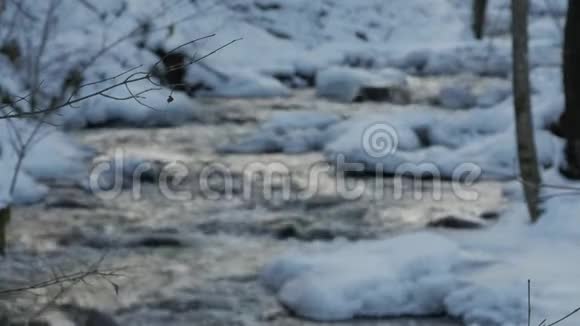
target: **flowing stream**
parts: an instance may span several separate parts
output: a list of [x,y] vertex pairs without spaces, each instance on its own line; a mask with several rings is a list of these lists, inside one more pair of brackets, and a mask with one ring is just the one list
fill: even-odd
[[[112,198],[101,199],[77,189],[61,185],[52,192],[46,203],[16,209],[11,227],[12,251],[32,257],[53,255],[72,266],[98,259],[104,255],[103,267],[122,268],[122,277],[114,279],[119,294],[110,283],[102,280],[79,285],[68,292],[65,298],[79,306],[92,307],[114,316],[122,326],[153,325],[322,325],[296,318],[276,302],[275,295],[260,287],[259,269],[274,257],[287,251],[320,242],[384,238],[403,232],[423,228],[431,221],[444,217],[492,218],[503,203],[501,185],[493,182],[476,184],[473,188],[480,195],[477,201],[465,202],[455,196],[449,184],[442,183],[442,199],[430,197],[433,186],[426,182],[421,186],[422,199],[412,198],[417,192],[416,185],[409,182],[410,194],[400,198],[393,195],[396,184],[390,179],[381,180],[378,187],[374,178],[353,177],[352,181],[362,182],[366,185],[364,195],[347,201],[337,193],[336,179],[332,173],[321,174],[316,194],[307,198],[276,196],[276,191],[288,185],[291,195],[301,190],[312,166],[324,163],[322,153],[225,155],[214,152],[217,146],[237,141],[257,128],[260,123],[276,112],[307,110],[334,112],[345,117],[355,113],[378,112],[390,109],[387,104],[338,104],[316,99],[310,91],[302,91],[287,99],[206,99],[201,102],[200,120],[170,128],[140,128],[112,127],[82,130],[73,132],[83,143],[97,148],[104,156],[123,155],[124,159],[142,158],[155,163],[156,168],[185,168],[188,176],[168,189],[161,189],[158,182],[147,179],[137,189],[134,185]],[[274,196],[265,196],[260,191],[263,184],[246,180],[242,176],[248,164],[261,163],[265,170],[282,165],[287,168],[279,180],[271,180],[267,187],[274,190]],[[344,322],[339,325],[387,325],[392,326],[429,325],[459,325],[456,321],[443,317],[426,318],[397,318]],[[199,184],[200,177],[211,164],[227,168],[232,184],[226,184],[218,177],[208,179],[208,184]],[[185,195],[185,199],[168,198],[167,190]],[[48,312],[52,319],[64,318],[64,312]],[[377,198],[378,188],[384,193]],[[220,199],[207,198],[217,194]],[[245,194],[248,188],[255,192]]]

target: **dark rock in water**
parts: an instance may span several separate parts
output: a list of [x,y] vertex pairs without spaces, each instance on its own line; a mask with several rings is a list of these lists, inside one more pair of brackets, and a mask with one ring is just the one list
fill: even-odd
[[317,96],[327,98],[331,100],[342,102],[384,101],[399,104],[408,104],[411,98],[406,73],[395,69],[384,69],[377,72],[371,72],[365,69],[344,67],[332,67],[318,72],[316,76],[316,84]]
[[304,241],[331,241],[338,238],[344,238],[352,240],[356,240],[368,238],[372,238],[372,235],[366,229],[341,223],[333,223],[330,221],[310,221],[305,219],[294,218],[274,222],[263,225],[273,237],[281,240],[294,239]]
[[362,86],[359,91],[358,96],[354,100],[354,102],[364,102],[368,101],[375,102],[386,102],[403,105],[411,103],[411,95],[408,89],[402,87],[392,86]]
[[78,228],[74,228],[58,240],[59,245],[66,246],[71,246],[76,245],[98,249],[117,248],[132,248],[145,247],[150,248],[173,247],[186,247],[192,242],[178,234],[172,234],[160,232],[149,232],[142,234],[131,234],[123,233],[114,235],[110,234],[106,234],[92,230]]
[[359,39],[366,42],[369,40],[367,35],[366,33],[361,31],[357,31],[356,33],[355,31],[355,36]]
[[67,317],[70,321],[74,322],[75,326],[119,326],[119,324],[110,316],[98,310],[91,308],[86,308],[82,307],[72,304],[65,304],[58,307]]
[[20,322],[12,321],[6,317],[0,317],[0,326],[56,326],[54,325],[49,325],[51,324],[45,321],[29,321],[31,322],[21,321]]
[[288,222],[290,223],[279,224],[275,226],[272,231],[273,235],[276,239],[284,240],[293,238],[295,239],[309,241],[320,240],[329,241],[335,238],[337,236],[331,230],[325,229],[319,229],[302,226],[301,224]]
[[477,229],[485,227],[487,225],[482,221],[474,219],[464,218],[460,218],[455,216],[449,215],[432,221],[427,224],[428,227],[436,227],[456,229]]
[[304,201],[304,206],[305,210],[323,209],[340,205],[345,204],[345,200],[341,197],[337,195],[338,196],[315,196]]
[[127,245],[129,247],[149,247],[153,248],[166,247],[182,247],[187,246],[181,239],[169,236],[163,235],[149,235],[147,236],[143,236],[128,242]]
[[291,36],[289,34],[277,29],[271,28],[265,28],[265,30],[273,36],[280,39],[289,40],[291,39]]
[[[307,217],[297,216],[291,216],[264,221],[242,221],[214,220],[198,224],[197,228],[206,235],[223,234],[228,234],[258,236],[270,237],[281,240],[293,239],[303,241],[331,241],[337,238],[344,238],[353,240],[373,238],[375,237],[373,230],[363,224],[361,220],[367,210],[353,208],[343,207],[343,215],[332,213],[335,209],[328,209],[332,211],[329,216],[324,214],[325,209],[317,210]],[[337,207],[336,211],[341,211]]]
[[262,1],[258,1],[254,3],[255,7],[263,11],[272,11],[279,10],[283,7],[278,3],[274,2]]
[[77,209],[95,209],[102,206],[102,201],[98,198],[82,191],[82,190],[75,189],[73,190],[69,190],[62,192],[58,191],[51,193],[45,201],[45,207],[48,208]]
[[499,219],[500,215],[500,213],[495,211],[487,211],[482,213],[478,216],[482,219],[487,220],[495,220]]

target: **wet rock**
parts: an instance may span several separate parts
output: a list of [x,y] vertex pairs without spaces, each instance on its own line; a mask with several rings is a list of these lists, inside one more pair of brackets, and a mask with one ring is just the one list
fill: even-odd
[[275,238],[281,240],[294,239],[304,241],[331,241],[338,238],[344,238],[352,240],[372,238],[374,236],[371,230],[361,223],[357,225],[344,220],[328,218],[326,219],[319,217],[311,219],[296,217],[291,218],[276,220],[263,224],[264,229]]
[[340,205],[345,204],[345,200],[339,196],[315,196],[311,198],[304,201],[304,206],[305,210],[311,210],[322,209],[326,208]]
[[479,217],[484,220],[495,220],[499,219],[500,215],[500,213],[496,211],[485,211],[480,214]]
[[49,209],[51,208],[74,209],[86,209],[90,210],[95,209],[102,206],[102,201],[98,198],[79,189],[71,189],[73,190],[59,191],[55,191],[51,192],[45,201],[45,207]]
[[324,240],[326,241],[331,240],[335,237],[330,230],[319,229],[315,229],[310,226],[309,223],[302,223],[295,221],[282,221],[282,222],[271,225],[271,232],[276,239],[282,240],[286,240],[291,238],[308,241],[319,240]]
[[[307,217],[297,216],[279,217],[275,219],[256,221],[237,221],[217,220],[201,223],[196,227],[206,235],[227,234],[258,236],[266,236],[281,240],[293,239],[303,241],[330,241],[339,238],[344,238],[353,240],[373,238],[375,234],[368,226],[361,222],[360,216],[365,213],[359,210],[356,210],[345,213],[344,219],[338,214],[329,215],[319,214]],[[349,219],[358,220],[358,225]]]
[[267,1],[261,0],[263,1],[257,1],[254,3],[255,7],[263,11],[268,11],[279,10],[283,7],[278,3],[273,1]]
[[181,239],[170,236],[164,235],[149,235],[147,236],[141,236],[126,243],[126,247],[148,247],[152,248],[167,247],[183,247],[187,246],[185,242]]
[[110,232],[85,229],[78,227],[73,227],[70,232],[61,237],[58,242],[60,246],[83,246],[97,249],[118,248],[131,248],[146,247],[150,248],[173,247],[186,247],[193,244],[196,240],[185,237],[179,234],[171,234],[164,232],[145,232],[141,234],[122,233],[112,234]]
[[3,326],[54,326],[49,323],[49,322],[41,320],[23,321],[17,321],[6,315],[10,315],[9,313],[3,312],[1,314],[7,314],[3,316],[1,315],[0,316],[0,325]]
[[408,90],[402,87],[388,86],[362,86],[359,91],[359,93],[353,102],[365,102],[369,101],[376,102],[388,102],[402,105],[411,103],[411,96]]
[[464,218],[456,217],[458,216],[449,215],[437,219],[428,223],[427,227],[435,227],[455,229],[477,229],[482,228],[486,226],[485,222],[476,219]]

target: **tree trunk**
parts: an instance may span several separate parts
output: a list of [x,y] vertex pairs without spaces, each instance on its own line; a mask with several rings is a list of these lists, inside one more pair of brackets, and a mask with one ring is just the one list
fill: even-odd
[[486,16],[487,0],[473,0],[472,24],[472,28],[474,36],[478,39],[482,39],[484,33]]
[[512,0],[512,29],[513,79],[514,101],[516,124],[517,148],[519,161],[520,171],[523,181],[523,188],[531,220],[534,222],[539,218],[538,200],[539,202],[539,187],[541,183],[541,178],[538,166],[538,162],[536,153],[530,95],[529,67],[528,56],[528,22],[529,0]]
[[6,243],[6,228],[10,220],[10,207],[0,207],[0,255],[4,255],[5,251]]
[[558,125],[558,131],[560,135],[566,138],[566,146],[565,150],[566,166],[561,169],[567,177],[580,180],[580,76],[580,1],[576,0],[569,0],[565,31],[563,57],[563,77],[565,97],[565,108]]

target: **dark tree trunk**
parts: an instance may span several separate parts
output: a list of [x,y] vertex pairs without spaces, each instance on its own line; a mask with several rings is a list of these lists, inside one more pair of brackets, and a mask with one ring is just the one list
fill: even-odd
[[8,224],[10,220],[10,207],[1,207],[0,205],[0,255],[4,255],[5,254],[6,242],[6,236],[7,234],[6,229]]
[[472,28],[474,36],[478,39],[482,39],[484,33],[486,16],[487,0],[473,0],[472,21]]
[[558,129],[559,134],[567,139],[566,144],[565,155],[567,164],[561,169],[564,174],[570,178],[580,179],[580,1],[576,0],[569,0],[565,32],[563,56],[563,77],[565,97],[565,109],[560,118]]
[[529,0],[512,0],[512,23],[513,81],[517,142],[517,147],[521,177],[523,182],[523,188],[531,220],[534,222],[539,218],[539,188],[541,181],[535,145],[533,121],[531,106],[530,92],[528,42],[528,22]]

